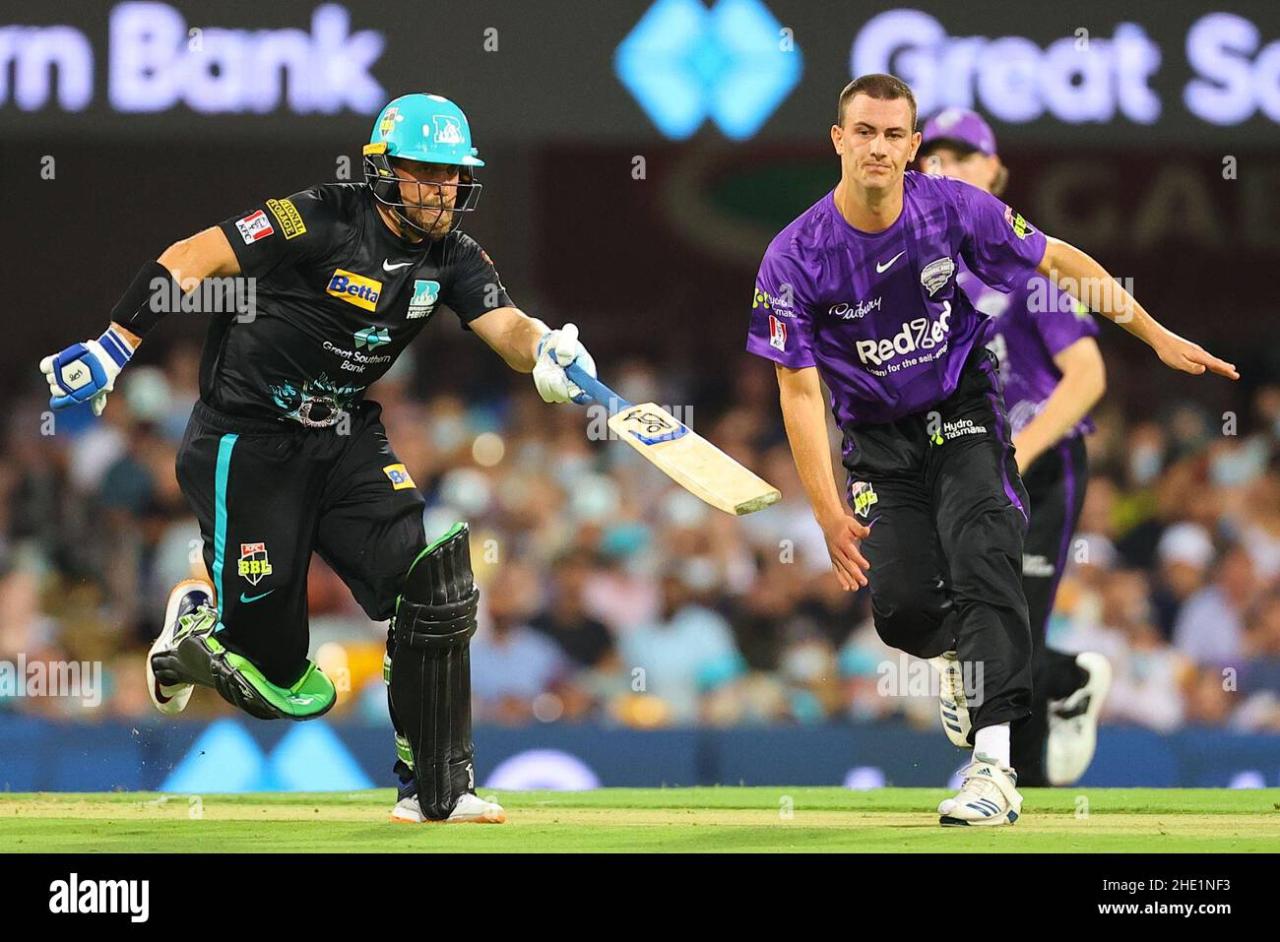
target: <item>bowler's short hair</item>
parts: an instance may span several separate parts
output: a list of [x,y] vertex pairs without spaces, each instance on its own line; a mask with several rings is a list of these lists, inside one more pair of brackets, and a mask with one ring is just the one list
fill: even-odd
[[911,118],[910,131],[914,131],[917,119],[917,105],[910,87],[903,81],[891,75],[879,73],[872,73],[855,78],[845,86],[839,97],[838,104],[837,125],[842,127],[847,105],[852,98],[859,94],[863,94],[878,100],[892,100],[905,99],[910,106]]

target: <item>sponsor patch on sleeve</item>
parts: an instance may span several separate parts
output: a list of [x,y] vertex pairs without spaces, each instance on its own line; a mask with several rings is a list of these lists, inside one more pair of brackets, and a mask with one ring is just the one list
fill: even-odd
[[274,230],[266,214],[262,210],[258,210],[253,213],[239,220],[235,224],[245,244],[251,244],[274,234]]
[[275,200],[270,198],[266,203],[267,207],[279,223],[282,235],[288,240],[306,233],[306,228],[301,216],[292,201],[288,199]]
[[1013,230],[1015,235],[1020,239],[1024,239],[1035,231],[1020,213],[1016,213],[1011,207],[1005,206],[1004,217]]
[[785,351],[787,338],[787,326],[785,322],[774,315],[770,313],[769,317],[770,337],[770,345],[781,351]]
[[415,484],[403,463],[396,463],[383,468],[384,472],[392,483],[393,489],[398,490],[416,488]]

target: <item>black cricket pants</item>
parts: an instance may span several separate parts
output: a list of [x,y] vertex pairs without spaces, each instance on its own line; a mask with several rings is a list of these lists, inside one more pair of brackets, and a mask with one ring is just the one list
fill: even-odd
[[230,649],[249,658],[275,685],[291,686],[308,665],[307,575],[313,551],[318,552],[340,577],[372,620],[390,619],[406,572],[426,544],[423,520],[424,500],[389,445],[377,402],[364,401],[351,412],[350,421],[326,428],[305,428],[272,421],[227,416],[200,402],[195,406],[176,459],[179,485],[200,522],[204,559],[214,584],[220,615],[219,639]]
[[1069,559],[1071,543],[1083,504],[1088,478],[1087,449],[1081,436],[1065,439],[1039,457],[1023,477],[1033,508],[1024,546],[1022,581],[1028,604],[1033,646],[1033,694],[1031,715],[1012,728],[1012,761],[1019,774],[1019,785],[1048,786],[1044,765],[1048,728],[1048,701],[1065,698],[1088,681],[1087,673],[1075,663],[1075,657],[1047,647],[1048,624],[1061,577]]
[[1027,526],[1029,501],[1017,471],[994,355],[981,346],[970,355],[954,393],[933,408],[890,423],[846,428],[845,465],[849,473],[849,495],[856,515],[872,529],[861,548],[871,567],[868,573],[875,627],[885,643],[923,659],[954,649],[982,690],[970,692],[973,729],[1020,720],[1031,712],[1032,644],[1021,574],[1024,534]]

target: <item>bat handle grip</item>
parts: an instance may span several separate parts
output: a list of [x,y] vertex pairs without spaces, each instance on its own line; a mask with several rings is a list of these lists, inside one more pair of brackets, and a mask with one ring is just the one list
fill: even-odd
[[576,360],[565,368],[566,376],[596,402],[603,405],[610,406],[616,403],[618,409],[630,407],[631,403],[623,398],[602,382],[585,371]]

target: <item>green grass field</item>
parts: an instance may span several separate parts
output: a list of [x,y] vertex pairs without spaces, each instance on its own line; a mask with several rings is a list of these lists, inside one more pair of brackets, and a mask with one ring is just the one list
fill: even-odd
[[669,789],[606,789],[582,793],[532,792],[491,793],[508,809],[507,825],[391,825],[386,818],[395,796],[390,789],[345,793],[299,793],[191,796],[144,793],[0,795],[0,852],[877,852],[1280,852],[1280,789],[1258,790],[1123,789],[1025,790],[1024,816],[1016,826],[991,829],[940,828],[932,808],[949,793],[941,789],[886,789],[856,792],[838,788],[716,787]]

